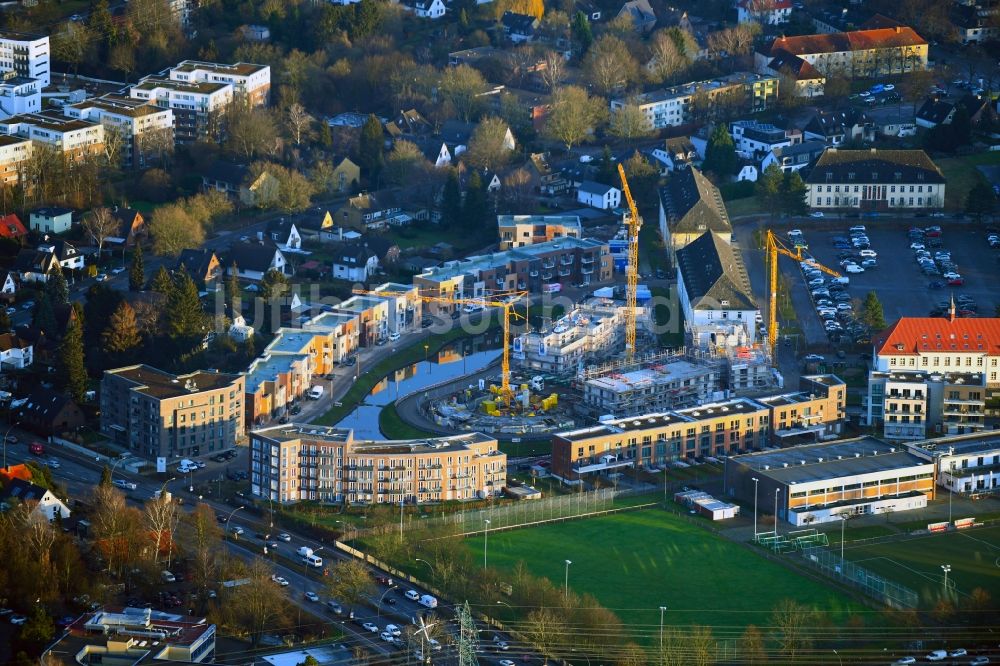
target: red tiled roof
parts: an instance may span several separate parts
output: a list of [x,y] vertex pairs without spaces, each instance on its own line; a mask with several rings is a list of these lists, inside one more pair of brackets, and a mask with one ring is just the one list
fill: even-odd
[[772,43],[770,53],[772,57],[779,48],[795,55],[856,51],[870,49],[924,45],[928,43],[910,27],[902,27],[865,30],[828,34],[819,34],[776,38]]
[[27,234],[27,230],[19,219],[15,213],[0,217],[0,237],[5,238],[18,238]]
[[1000,356],[1000,318],[957,318],[953,320],[946,318],[902,318],[873,339],[878,355],[914,355],[933,352],[957,352],[984,353],[995,356]]

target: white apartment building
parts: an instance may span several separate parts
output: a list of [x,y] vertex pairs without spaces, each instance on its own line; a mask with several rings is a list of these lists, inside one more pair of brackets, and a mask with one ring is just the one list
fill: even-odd
[[101,124],[79,119],[68,118],[54,111],[44,111],[37,113],[17,115],[0,121],[0,133],[29,139],[34,142],[50,146],[64,153],[69,159],[74,160],[99,154],[104,150],[104,129]]
[[11,185],[16,184],[19,178],[21,165],[32,155],[32,143],[30,139],[14,135],[6,135],[0,134],[0,181],[5,185]]
[[[571,374],[621,351],[624,347],[624,324],[627,308],[609,299],[596,299],[579,306],[553,323],[538,330],[522,334],[513,340],[513,356],[515,363],[526,370],[560,374]],[[645,312],[637,314],[637,318],[645,318]]]
[[189,60],[185,60],[166,71],[165,75],[169,80],[187,83],[219,83],[232,85],[236,95],[245,99],[253,106],[266,106],[268,102],[271,80],[270,66],[247,63],[224,64]]
[[792,137],[788,136],[785,130],[768,123],[762,123],[751,120],[742,120],[731,123],[729,132],[733,138],[737,154],[741,157],[749,159],[764,155],[777,148],[790,146],[794,143]]
[[7,70],[15,72],[18,76],[38,80],[42,87],[48,86],[50,82],[50,49],[48,36],[37,35],[5,31],[0,33],[0,70]]
[[121,152],[121,161],[123,165],[137,167],[145,166],[146,162],[162,149],[162,144],[173,144],[174,115],[172,109],[159,107],[144,100],[109,94],[64,107],[67,116],[99,123],[104,126],[106,136],[110,131],[119,133],[123,141]]
[[995,492],[1000,486],[1000,437],[995,433],[985,433],[928,439],[909,444],[910,449],[915,455],[935,461],[937,465],[937,484],[955,493],[974,494]]
[[41,110],[41,85],[39,80],[16,75],[12,71],[0,78],[0,119],[21,114],[37,112]]
[[189,83],[160,77],[145,77],[129,89],[129,97],[152,103],[159,107],[172,110],[174,117],[174,135],[176,143],[188,143],[219,132],[222,116],[230,103],[234,100],[234,88],[232,84],[216,82]]

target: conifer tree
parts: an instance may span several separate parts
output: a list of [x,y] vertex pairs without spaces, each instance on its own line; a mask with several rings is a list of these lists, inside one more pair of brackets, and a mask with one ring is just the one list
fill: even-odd
[[133,251],[132,258],[129,270],[129,290],[135,292],[142,291],[145,284],[144,261],[141,246],[137,244]]
[[153,291],[169,296],[174,289],[174,282],[166,268],[162,264],[151,281],[150,288]]
[[103,346],[104,351],[119,357],[125,356],[136,349],[141,342],[141,336],[138,330],[135,312],[128,302],[123,300],[112,314],[107,327],[102,334]]
[[59,367],[61,383],[67,394],[77,402],[83,402],[87,389],[88,381],[84,353],[83,336],[80,322],[74,319],[70,323],[59,349]]

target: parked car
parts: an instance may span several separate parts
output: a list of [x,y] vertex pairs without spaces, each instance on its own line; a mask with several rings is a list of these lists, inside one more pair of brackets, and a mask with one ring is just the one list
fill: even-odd
[[113,485],[121,489],[126,490],[137,490],[137,484],[133,482],[123,479],[116,479],[112,481]]
[[368,631],[374,633],[379,633],[379,627],[375,624],[371,622],[366,622],[362,624],[363,628]]
[[281,541],[285,542],[289,542],[291,541],[291,537],[289,534],[285,533],[281,533],[276,537]]
[[809,217],[814,218],[823,218],[825,214],[821,211],[814,211],[809,214]]

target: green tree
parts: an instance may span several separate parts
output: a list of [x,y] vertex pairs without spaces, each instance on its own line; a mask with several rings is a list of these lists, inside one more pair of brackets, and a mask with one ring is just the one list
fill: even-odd
[[56,263],[45,284],[45,291],[48,295],[53,307],[65,304],[69,302],[69,287],[60,264]]
[[462,209],[465,226],[474,233],[482,233],[486,228],[486,220],[489,212],[487,196],[485,185],[477,171],[473,171],[468,180],[463,207]]
[[597,164],[597,170],[595,176],[598,183],[610,185],[615,185],[618,179],[616,163],[612,152],[609,146],[605,144]]
[[129,290],[134,292],[141,291],[145,284],[144,262],[141,245],[137,244],[133,250],[131,262],[129,269]]
[[123,300],[112,315],[107,326],[102,335],[103,347],[104,351],[112,355],[119,362],[127,362],[127,357],[138,348],[142,340],[138,329],[135,312],[128,302]]
[[566,146],[567,150],[587,139],[607,116],[606,102],[600,97],[591,97],[585,89],[575,86],[566,86],[556,90],[553,94],[551,108],[546,121],[545,130],[548,136]]
[[384,137],[382,125],[374,114],[370,114],[363,126],[360,134],[358,151],[359,165],[365,172],[371,182],[375,182],[382,168],[384,161]]
[[174,288],[168,295],[165,315],[167,336],[172,340],[184,343],[193,343],[204,335],[206,324],[206,317],[198,295],[197,287],[186,270],[182,267],[174,278]]
[[589,19],[583,11],[578,11],[574,14],[571,26],[571,33],[573,38],[579,46],[581,53],[586,53],[593,42],[593,35]]
[[269,300],[282,297],[290,285],[288,279],[282,272],[272,269],[267,271],[260,282],[260,293],[262,298]]
[[111,486],[113,480],[111,471],[109,467],[105,464],[102,469],[102,473],[99,485],[105,487]]
[[965,212],[975,217],[977,221],[981,221],[984,216],[992,214],[996,206],[996,195],[989,183],[984,180],[979,180],[970,190],[966,198],[965,205]]
[[782,208],[788,215],[802,215],[806,213],[808,209],[806,198],[807,192],[807,188],[798,171],[791,171],[784,174],[782,185]]
[[784,182],[784,175],[781,170],[776,164],[772,164],[765,169],[760,175],[754,186],[755,193],[761,200],[773,215],[780,201]]
[[225,282],[226,298],[230,306],[235,309],[235,305],[240,296],[241,292],[238,275],[238,267],[235,261],[231,265]]
[[41,648],[51,641],[55,634],[55,628],[53,620],[51,616],[42,605],[36,605],[29,619],[23,626],[20,633],[20,639],[36,647]]
[[703,169],[714,173],[720,178],[727,178],[734,175],[738,172],[738,159],[735,149],[735,145],[726,125],[720,122],[713,129],[706,147],[705,159],[703,163]]
[[457,173],[454,169],[450,169],[443,189],[442,198],[442,224],[447,228],[452,229],[456,229],[460,226],[462,215],[462,199],[459,180]]
[[83,401],[87,390],[88,380],[85,362],[83,334],[79,321],[75,319],[70,322],[59,349],[60,368],[58,368],[61,384],[68,395],[78,403]]
[[883,307],[875,291],[870,291],[863,302],[860,320],[874,330],[883,330],[886,326],[886,322],[884,316]]
[[332,148],[333,140],[332,131],[328,122],[324,121],[319,124],[319,128],[317,134],[317,140],[320,146],[326,149]]
[[55,315],[50,297],[46,291],[42,291],[36,300],[32,313],[32,326],[39,330],[52,332],[56,329]]
[[167,269],[161,263],[161,265],[151,281],[150,286],[150,290],[168,296],[174,289],[174,281]]

